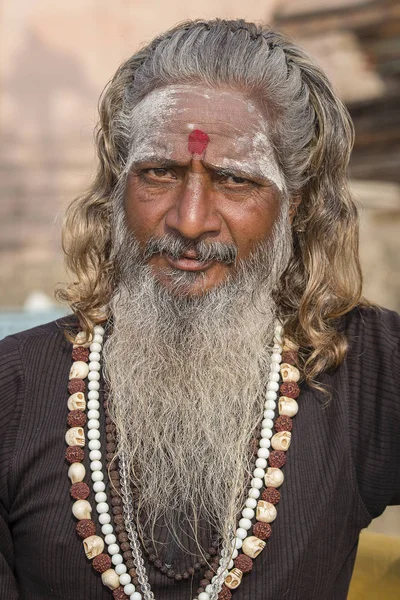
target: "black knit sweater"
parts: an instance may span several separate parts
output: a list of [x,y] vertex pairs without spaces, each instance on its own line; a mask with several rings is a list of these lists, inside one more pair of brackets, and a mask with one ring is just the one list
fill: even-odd
[[[400,503],[400,403],[399,316],[392,312],[369,309],[355,309],[338,324],[348,335],[350,349],[344,362],[338,369],[320,377],[333,396],[326,407],[326,397],[303,384],[299,400],[301,408],[296,418],[277,517],[267,547],[255,561],[253,570],[233,594],[233,600],[342,600],[346,598],[357,548],[359,532],[389,504]],[[0,600],[112,600],[112,595],[85,557],[81,541],[76,535],[67,475],[68,465],[64,460],[67,407],[67,385],[71,359],[71,348],[64,336],[62,322],[54,322],[5,339],[0,345]],[[192,580],[175,582],[151,567],[148,572],[156,600],[192,600],[201,574],[195,574]]]

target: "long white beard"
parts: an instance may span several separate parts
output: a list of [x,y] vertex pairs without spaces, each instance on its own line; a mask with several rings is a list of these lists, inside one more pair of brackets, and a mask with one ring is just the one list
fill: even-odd
[[240,265],[234,277],[202,297],[189,299],[171,294],[155,280],[150,271],[140,260],[140,251],[120,218],[116,236],[121,242],[118,257],[121,274],[121,282],[112,299],[113,330],[104,347],[106,373],[110,388],[109,406],[118,434],[118,447],[128,458],[132,482],[139,494],[137,524],[140,532],[156,539],[160,525],[170,533],[163,540],[188,552],[204,552],[204,541],[212,530],[225,540],[235,526],[236,516],[243,504],[251,457],[250,443],[263,412],[263,398],[268,374],[276,309],[272,295],[287,264],[291,250],[291,238],[287,211],[283,210],[270,240],[259,246],[252,258]]

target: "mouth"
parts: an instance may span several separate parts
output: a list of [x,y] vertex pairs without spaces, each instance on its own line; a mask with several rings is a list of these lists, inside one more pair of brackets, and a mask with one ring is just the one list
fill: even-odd
[[195,250],[187,250],[181,257],[176,259],[169,255],[165,255],[166,260],[173,268],[185,271],[190,271],[194,272],[199,271],[203,271],[210,267],[213,263],[213,260],[205,262],[202,261],[197,258],[197,254]]

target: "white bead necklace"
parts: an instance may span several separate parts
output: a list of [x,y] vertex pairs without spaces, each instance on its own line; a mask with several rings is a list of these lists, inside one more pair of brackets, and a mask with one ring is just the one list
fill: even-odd
[[[102,582],[112,590],[122,586],[130,600],[155,600],[154,595],[149,584],[134,522],[133,501],[129,483],[129,474],[127,468],[126,457],[122,454],[120,458],[120,467],[121,489],[126,530],[128,535],[142,593],[137,592],[124,563],[111,520],[110,509],[105,491],[100,435],[100,418],[99,385],[101,365],[100,361],[105,329],[98,325],[94,327],[92,340],[83,347],[89,346],[89,364],[77,361],[74,376],[83,379],[88,378],[87,431],[91,474],[98,518],[105,543],[114,568],[102,573]],[[270,370],[265,398],[261,435],[255,465],[248,495],[235,533],[230,544],[225,544],[222,550],[218,569],[210,584],[193,600],[216,600],[241,548],[250,542],[250,532],[261,489],[265,483],[277,488],[283,481],[283,473],[278,469],[273,469],[274,483],[269,479],[273,476],[268,474],[268,460],[279,388],[280,366],[282,355],[282,327],[278,322],[275,327],[273,352],[271,358]],[[73,506],[73,514],[82,519],[82,509],[86,509],[86,514],[83,518],[90,518],[91,508],[87,500],[77,500]],[[70,444],[71,429],[66,434],[66,442]],[[83,481],[84,471],[82,476],[74,481]],[[258,553],[266,544],[258,540],[262,546]],[[78,334],[77,341],[81,338],[83,334]],[[78,367],[82,370],[76,374]]]

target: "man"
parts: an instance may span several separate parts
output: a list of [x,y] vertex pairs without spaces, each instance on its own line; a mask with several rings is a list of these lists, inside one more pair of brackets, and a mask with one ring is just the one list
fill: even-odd
[[162,36],[121,65],[102,98],[97,139],[99,169],[91,189],[68,209],[63,242],[74,282],[58,295],[69,303],[76,316],[13,336],[2,342],[1,529],[1,597],[11,600],[139,598],[170,600],[246,599],[337,600],[346,598],[360,531],[386,507],[400,501],[398,378],[398,315],[370,307],[361,298],[361,278],[357,252],[357,212],[347,188],[346,170],[352,142],[352,127],[346,111],[323,74],[302,51],[279,34],[244,21],[218,21],[185,23]]

